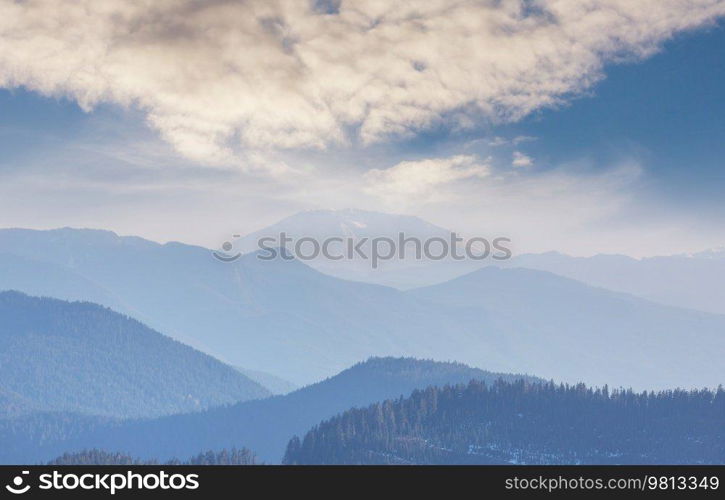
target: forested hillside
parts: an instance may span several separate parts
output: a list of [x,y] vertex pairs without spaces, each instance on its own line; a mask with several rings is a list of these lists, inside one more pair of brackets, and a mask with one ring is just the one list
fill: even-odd
[[414,392],[409,398],[388,401],[362,409],[352,409],[317,426],[300,440],[295,437],[289,444],[284,463],[295,464],[549,464],[725,463],[725,391],[672,391],[639,394],[628,391],[595,390],[582,385],[571,386],[498,381],[492,385],[476,380],[467,385],[436,387]]
[[217,449],[245,446],[253,450],[266,463],[279,463],[282,459],[286,445],[292,436],[302,434],[321,421],[353,407],[363,407],[375,402],[409,395],[413,390],[435,385],[466,383],[473,379],[492,382],[499,378],[514,380],[523,377],[531,381],[538,379],[519,375],[492,373],[456,363],[444,363],[406,358],[374,358],[350,368],[327,380],[285,395],[187,414],[124,422],[113,421],[100,424],[85,422],[78,427],[89,426],[85,433],[70,423],[52,416],[29,427],[37,432],[18,430],[7,437],[0,424],[0,439],[12,445],[9,454],[0,449],[0,462],[18,463],[18,460],[33,463],[48,460],[63,453],[86,449],[122,450],[142,459],[168,460],[174,457],[185,457],[206,449]]
[[208,407],[268,396],[269,392],[236,370],[209,356],[151,330],[139,322],[94,304],[31,297],[15,292],[1,292],[0,297],[0,418],[16,417],[33,412],[70,412],[104,416],[129,417],[153,416],[204,409]]
[[60,450],[51,454],[42,454],[40,450],[55,443],[74,439],[100,428],[109,430],[119,424],[119,419],[73,413],[51,412],[49,413],[33,413],[12,418],[0,418],[0,464],[37,464],[48,460],[64,451]]
[[[50,461],[48,465],[150,465],[160,464],[155,460],[141,460],[122,453],[111,453],[96,449],[91,449],[76,453],[66,453],[54,460]],[[253,452],[245,448],[232,448],[231,450],[209,451],[201,453],[183,461],[174,459],[164,463],[166,465],[254,465],[258,463]]]

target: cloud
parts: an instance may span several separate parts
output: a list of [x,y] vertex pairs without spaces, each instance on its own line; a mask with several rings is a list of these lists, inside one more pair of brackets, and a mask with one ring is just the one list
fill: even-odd
[[[662,219],[663,208],[652,209],[643,189],[647,173],[634,159],[611,165],[594,165],[584,161],[559,165],[540,170],[514,171],[504,166],[489,166],[488,175],[461,178],[433,189],[431,197],[413,196],[407,193],[377,192],[377,204],[368,201],[368,206],[381,207],[388,211],[416,214],[438,225],[470,234],[511,237],[516,252],[558,250],[580,255],[601,252],[623,252],[635,255],[656,253],[664,238],[645,239],[636,235],[637,228],[661,230],[671,238],[673,234],[686,235],[686,217],[667,210],[668,217]],[[668,241],[667,248],[693,244],[694,236]]]
[[514,151],[512,155],[512,166],[517,167],[529,167],[534,164],[533,159],[529,156],[519,151]]
[[537,139],[536,137],[532,136],[520,135],[522,136],[517,136],[512,139],[511,142],[513,145],[517,145],[526,142],[536,141]]
[[460,181],[487,177],[490,172],[490,167],[473,155],[460,155],[447,158],[434,158],[415,161],[403,161],[388,169],[371,169],[364,176],[367,183],[366,192],[389,201],[411,200],[418,203],[441,198],[442,194],[441,188],[446,185]]
[[488,146],[493,147],[497,147],[501,146],[508,145],[510,141],[500,136],[496,136],[494,137],[488,141]]
[[501,136],[496,136],[491,139],[487,143],[489,147],[498,147],[511,145],[516,146],[519,144],[526,142],[534,141],[538,138],[531,136],[520,135],[509,139]]
[[[539,171],[529,169],[524,173],[503,168],[477,183],[466,183],[458,189],[459,201],[454,209],[448,208],[443,212],[450,222],[474,232],[507,236],[513,240],[516,251],[545,251],[555,249],[575,254],[584,254],[610,251],[653,252],[652,248],[643,249],[650,243],[632,236],[632,229],[638,227],[654,228],[659,216],[642,215],[650,202],[643,193],[642,185],[647,173],[640,164],[633,160],[627,160],[620,163],[604,166],[596,166],[583,162],[559,165]],[[415,211],[437,223],[436,214],[442,211],[442,206],[421,206]],[[681,221],[669,220],[667,224],[675,225]]]
[[266,0],[229,1],[167,0],[121,2],[30,0],[20,2],[0,1],[0,87],[24,87],[45,95],[70,97],[88,111],[105,102],[141,109],[150,125],[182,154],[195,161],[212,164],[239,164],[244,150],[344,147],[351,144],[369,144],[415,134],[432,126],[470,127],[472,123],[514,121],[540,108],[554,106],[583,91],[602,77],[602,66],[609,61],[645,57],[656,51],[662,42],[680,31],[698,28],[725,14],[725,2],[714,0],[556,0],[547,1],[411,0],[405,2]]

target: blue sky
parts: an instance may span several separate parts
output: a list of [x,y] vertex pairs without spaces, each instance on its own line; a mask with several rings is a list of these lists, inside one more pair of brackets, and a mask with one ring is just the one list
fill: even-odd
[[543,112],[542,116],[513,127],[518,133],[538,136],[541,140],[531,149],[555,163],[577,155],[592,156],[603,162],[626,153],[639,154],[650,170],[660,194],[669,197],[672,203],[698,203],[704,199],[714,204],[717,210],[722,210],[721,195],[725,186],[725,119],[725,98],[725,31],[721,26],[693,36],[682,36],[667,44],[663,52],[639,64],[616,65],[607,70],[607,78],[593,89],[593,97],[577,100],[572,106],[560,110]]
[[422,135],[402,147],[407,154],[435,155],[461,145],[484,134],[501,137],[530,137],[536,140],[526,141],[516,148],[526,152],[545,165],[554,165],[585,158],[594,165],[605,166],[626,156],[637,156],[646,166],[652,183],[651,189],[672,203],[686,206],[694,204],[720,211],[725,209],[722,194],[725,187],[725,40],[725,27],[718,25],[694,34],[679,36],[665,44],[661,52],[646,60],[612,65],[606,68],[606,77],[583,96],[555,109],[543,110],[517,123],[483,128],[470,133],[457,134],[444,130]]
[[[238,62],[244,81],[224,75],[177,83],[170,90],[148,66],[122,66],[116,58],[96,63],[91,52],[72,74],[55,76],[61,69],[29,66],[0,79],[0,194],[0,225],[37,227],[74,226],[102,227],[159,240],[179,239],[211,246],[229,233],[251,231],[300,209],[354,207],[416,214],[453,229],[471,232],[492,231],[514,235],[523,251],[559,250],[574,253],[619,252],[634,255],[667,254],[725,245],[725,168],[725,28],[718,22],[721,3],[702,1],[702,16],[678,14],[676,1],[662,22],[673,23],[671,31],[628,40],[616,18],[606,25],[612,36],[583,41],[576,51],[564,42],[543,62],[535,60],[520,89],[516,80],[529,53],[491,35],[478,41],[495,52],[499,43],[513,54],[494,76],[474,64],[474,54],[454,62],[427,56],[426,44],[409,48],[422,59],[399,77],[408,83],[371,89],[364,100],[367,111],[359,116],[355,98],[335,100],[366,69],[310,77],[316,95],[328,92],[323,110],[302,88],[275,87],[277,66],[259,68],[260,87],[236,87],[253,84],[243,74],[246,60]],[[436,69],[471,73],[473,81],[451,91],[451,82],[423,74]],[[579,29],[572,5],[561,0],[560,23]],[[121,69],[138,71],[134,81],[116,83],[107,76]],[[329,22],[352,22],[343,2],[341,12],[328,15]],[[320,13],[284,12],[291,32],[297,18]],[[0,43],[0,64],[19,67]],[[307,28],[300,27],[295,39],[302,53]],[[647,17],[637,10],[625,14],[632,23]],[[524,26],[530,14],[512,13],[512,19]],[[535,32],[521,34],[524,48]],[[25,11],[11,12],[22,25]],[[249,37],[266,38],[249,27]],[[489,8],[476,14],[499,16]],[[73,66],[75,54],[67,54],[67,64]],[[186,45],[180,59],[193,51]],[[398,71],[394,59],[387,68]],[[163,50],[181,50],[171,44]]]

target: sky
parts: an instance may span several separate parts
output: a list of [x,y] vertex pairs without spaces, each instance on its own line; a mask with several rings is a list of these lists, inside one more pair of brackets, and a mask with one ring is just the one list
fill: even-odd
[[620,253],[639,256],[694,252],[725,245],[725,53],[724,0],[406,1],[231,1],[77,2],[0,0],[0,227],[94,227],[164,241],[175,240],[216,247],[231,234],[246,234],[301,210],[356,208],[414,215],[464,234],[511,237],[517,252],[556,250],[571,254]]

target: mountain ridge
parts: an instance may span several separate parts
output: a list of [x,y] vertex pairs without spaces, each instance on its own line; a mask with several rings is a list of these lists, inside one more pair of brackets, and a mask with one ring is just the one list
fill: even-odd
[[[724,316],[675,309],[632,296],[623,296],[579,282],[527,270],[506,269],[497,275],[497,287],[471,284],[466,296],[456,288],[474,280],[485,282],[490,271],[477,271],[464,280],[405,292],[384,286],[343,280],[322,273],[298,261],[264,261],[248,254],[231,263],[218,262],[208,250],[176,243],[167,245],[126,243],[106,235],[99,239],[112,242],[96,246],[71,229],[51,238],[40,232],[12,236],[0,231],[0,252],[17,251],[28,259],[43,259],[112,293],[121,311],[176,339],[232,365],[272,374],[300,386],[321,380],[372,356],[404,356],[457,361],[501,372],[527,371],[558,380],[650,388],[718,385],[725,377],[716,360],[725,340],[717,332],[725,330]],[[19,277],[0,264],[0,289],[16,283],[51,294],[88,293],[92,302],[100,294],[93,289],[81,292],[63,274],[43,276],[29,264]],[[487,298],[468,305],[459,303],[465,299]],[[618,351],[599,340],[605,338],[618,346]],[[677,356],[679,352],[692,353],[691,360]],[[671,367],[663,374],[657,366]]]
[[251,449],[265,462],[276,463],[281,461],[287,443],[293,435],[303,433],[324,419],[355,406],[366,406],[376,401],[407,395],[416,389],[433,385],[464,382],[474,379],[492,381],[498,379],[539,381],[534,376],[493,373],[456,363],[447,363],[407,358],[372,358],[365,362],[356,364],[325,380],[283,396],[279,396],[210,409],[206,411],[165,417],[95,425],[86,433],[73,431],[69,439],[57,438],[37,446],[23,442],[19,449],[36,449],[35,461],[47,461],[63,453],[93,448],[118,451],[137,458],[165,460],[197,453],[201,449],[218,449],[244,446]]
[[414,392],[410,397],[377,403],[366,408],[351,409],[316,426],[300,439],[295,436],[288,445],[284,463],[299,465],[349,465],[398,464],[412,465],[535,464],[721,464],[725,458],[723,419],[725,412],[725,391],[672,391],[636,393],[605,388],[594,390],[583,385],[529,384],[524,381],[487,383],[472,380],[469,384],[430,388]]
[[151,330],[136,320],[90,302],[69,302],[56,299],[31,297],[19,292],[6,291],[0,294],[0,390],[28,401],[26,411],[9,406],[6,414],[15,416],[39,411],[78,412],[92,415],[122,417],[154,416],[192,410],[241,400],[269,396],[268,391],[230,367],[209,356]]

